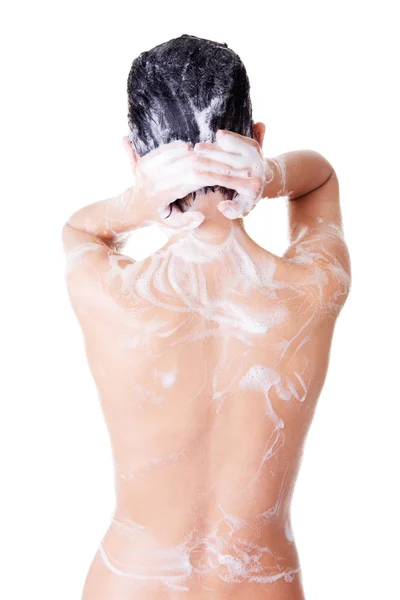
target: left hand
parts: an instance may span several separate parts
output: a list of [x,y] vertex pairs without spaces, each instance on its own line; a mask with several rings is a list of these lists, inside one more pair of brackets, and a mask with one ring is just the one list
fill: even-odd
[[[213,173],[213,160],[228,165],[233,169],[246,169],[256,185],[242,191],[232,200],[221,201],[216,207],[229,219],[235,219],[247,215],[263,197],[263,191],[266,180],[270,178],[272,172],[267,161],[264,157],[260,146],[256,140],[227,130],[219,130],[216,134],[216,143],[197,143],[194,147],[195,152],[205,159],[209,158],[209,175]],[[205,172],[208,167],[204,166]]]

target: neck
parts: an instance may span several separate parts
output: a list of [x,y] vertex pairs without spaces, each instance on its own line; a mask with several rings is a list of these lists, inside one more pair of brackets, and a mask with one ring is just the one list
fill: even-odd
[[217,208],[217,204],[221,201],[225,199],[220,192],[210,192],[206,194],[197,195],[192,207],[193,210],[200,211],[206,216],[200,226],[193,230],[180,231],[176,234],[172,231],[169,236],[168,246],[183,238],[190,236],[194,236],[205,243],[214,244],[220,244],[230,235],[236,233],[240,235],[245,231],[242,218],[234,219],[229,219],[222,214]]

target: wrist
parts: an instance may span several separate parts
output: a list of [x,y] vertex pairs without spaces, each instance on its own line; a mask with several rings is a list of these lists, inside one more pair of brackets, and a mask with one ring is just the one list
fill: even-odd
[[286,182],[286,164],[281,155],[274,158],[264,158],[265,174],[265,180],[262,194],[262,198],[274,198],[286,195],[285,194]]
[[131,186],[124,191],[119,198],[119,202],[121,213],[121,218],[128,230],[132,230],[148,225],[148,216],[146,213],[142,195],[138,189],[133,186]]

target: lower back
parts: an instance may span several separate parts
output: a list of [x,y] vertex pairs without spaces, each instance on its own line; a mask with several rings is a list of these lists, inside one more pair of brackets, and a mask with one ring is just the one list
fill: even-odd
[[290,523],[290,502],[305,438],[325,374],[329,344],[317,322],[312,305],[308,303],[309,283],[303,289],[274,279],[275,267],[270,256],[258,263],[233,245],[218,269],[218,254],[209,267],[200,263],[186,265],[183,258],[170,255],[154,256],[135,266],[131,300],[124,299],[124,307],[88,328],[86,348],[112,442],[115,465],[116,507],[114,518],[100,545],[86,580],[84,600],[145,599],[185,597],[190,598],[216,598],[302,600],[299,562]]

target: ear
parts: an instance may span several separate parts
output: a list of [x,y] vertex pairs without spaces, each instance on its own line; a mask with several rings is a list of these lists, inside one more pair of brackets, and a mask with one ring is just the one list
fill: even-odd
[[257,141],[261,148],[263,146],[263,142],[266,128],[265,124],[262,122],[258,122],[254,124],[253,129],[253,138]]
[[130,159],[132,166],[133,171],[139,158],[139,155],[134,151],[131,143],[128,136],[123,137],[123,144],[126,151]]

